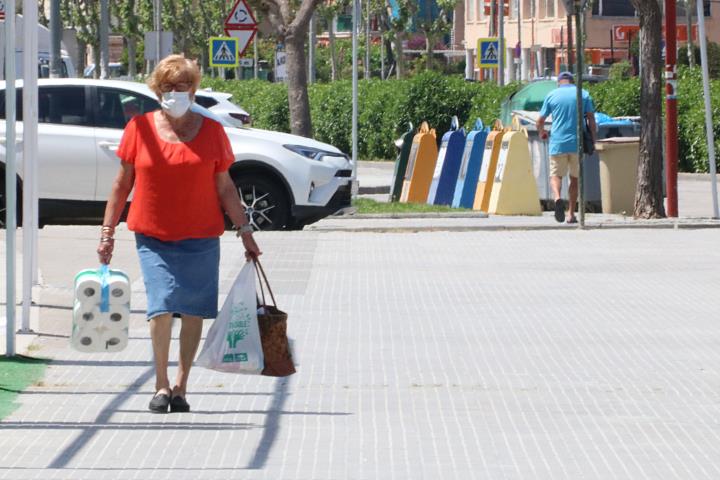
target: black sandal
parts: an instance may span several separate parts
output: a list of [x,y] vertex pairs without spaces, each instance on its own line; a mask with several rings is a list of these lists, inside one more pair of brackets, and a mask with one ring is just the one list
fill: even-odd
[[152,399],[149,404],[149,410],[154,413],[168,413],[168,408],[171,402],[170,396],[166,394],[162,393],[157,393]]
[[563,199],[559,199],[555,201],[554,210],[554,215],[557,222],[561,223],[565,221],[565,203]]
[[170,412],[190,412],[190,406],[187,402],[184,397],[178,396],[174,396],[170,401]]

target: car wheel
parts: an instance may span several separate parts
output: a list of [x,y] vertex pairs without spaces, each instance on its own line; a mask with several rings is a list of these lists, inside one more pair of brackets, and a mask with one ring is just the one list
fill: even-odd
[[255,230],[279,230],[287,227],[289,223],[289,204],[284,189],[273,181],[265,179],[258,175],[239,176],[235,183],[250,223]]

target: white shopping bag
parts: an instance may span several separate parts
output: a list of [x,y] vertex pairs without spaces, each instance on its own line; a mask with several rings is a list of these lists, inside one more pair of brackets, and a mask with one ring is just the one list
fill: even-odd
[[196,362],[197,365],[214,370],[231,373],[260,374],[264,367],[263,353],[257,319],[256,274],[254,262],[247,262],[238,275],[217,317],[209,330],[201,352]]

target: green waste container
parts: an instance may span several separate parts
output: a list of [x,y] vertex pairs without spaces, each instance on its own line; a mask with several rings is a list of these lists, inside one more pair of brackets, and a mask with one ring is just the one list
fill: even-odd
[[595,145],[599,155],[599,167],[602,213],[620,213],[631,214],[634,210],[634,203],[637,181],[637,173],[639,153],[639,137],[614,137],[597,141]]

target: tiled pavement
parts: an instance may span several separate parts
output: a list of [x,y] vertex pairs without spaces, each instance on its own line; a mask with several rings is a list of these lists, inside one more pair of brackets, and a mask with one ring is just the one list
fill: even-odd
[[[142,319],[142,284],[136,282],[131,346],[124,353],[90,356],[69,350],[64,339],[44,335],[38,354],[55,357],[43,381],[18,397],[23,406],[0,424],[0,478],[13,479],[564,479],[720,479],[720,325],[718,321],[719,231],[713,230],[656,230],[390,233],[294,232],[259,235],[266,265],[283,309],[288,310],[299,364],[297,375],[282,380],[215,373],[197,368],[191,380],[192,414],[153,415],[145,411],[154,386],[147,328]],[[68,285],[56,264],[43,265],[46,291],[40,325],[42,332],[69,332],[69,312],[60,308],[69,298]],[[41,232],[41,247],[76,245],[96,230],[48,228]],[[238,241],[223,238],[222,284],[225,291],[242,262]],[[119,253],[117,266],[135,269],[130,240]],[[71,272],[84,261],[74,257]]]

